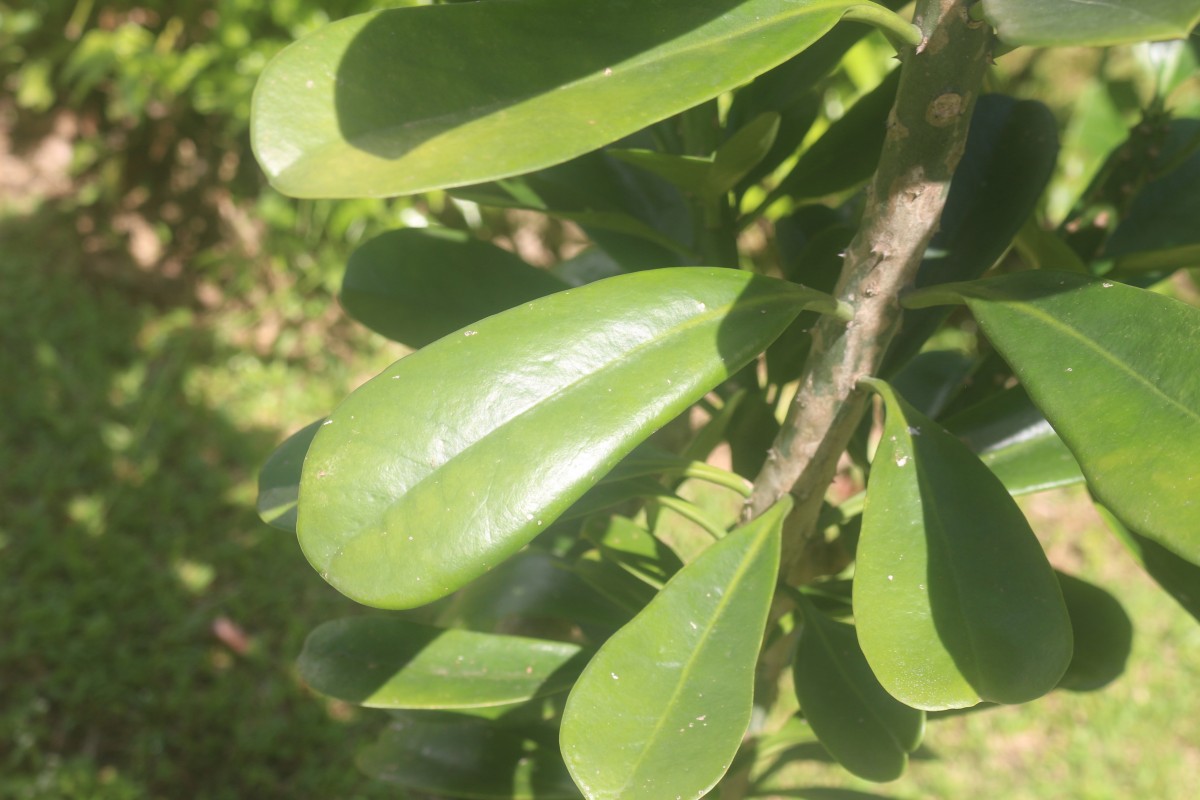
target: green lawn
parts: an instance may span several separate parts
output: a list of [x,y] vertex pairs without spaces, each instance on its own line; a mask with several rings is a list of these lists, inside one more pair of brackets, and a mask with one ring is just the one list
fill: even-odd
[[[286,434],[326,412],[347,390],[396,356],[397,351],[327,315],[321,323],[311,320],[332,303],[323,277],[276,265],[270,276],[262,265],[224,290],[218,279],[230,269],[165,278],[108,255],[88,255],[70,217],[45,210],[0,220],[0,571],[0,798],[369,798],[398,796],[359,777],[352,765],[354,750],[377,728],[380,716],[328,705],[300,686],[291,664],[305,635],[315,624],[353,609],[307,566],[293,538],[260,525],[252,510],[256,467]],[[962,715],[932,722],[923,756],[902,780],[883,788],[851,780],[803,748],[785,768],[808,783],[905,798],[1192,798],[1200,759],[1200,628],[1145,577],[1074,495],[1028,503],[1057,563],[1126,596],[1138,630],[1128,673],[1104,693],[1055,695],[1029,706]],[[245,631],[246,644],[213,634],[218,619]]]
[[[291,664],[306,634],[315,624],[353,609],[309,568],[292,537],[261,525],[253,511],[256,467],[287,432],[326,412],[363,370],[386,364],[392,354],[370,354],[381,342],[365,335],[351,336],[332,349],[283,311],[294,305],[295,276],[279,276],[280,289],[254,308],[231,301],[206,312],[195,299],[197,280],[146,274],[110,255],[87,256],[69,218],[46,211],[0,220],[0,395],[0,798],[224,798],[395,797],[362,779],[351,764],[354,750],[375,723],[326,705],[299,684]],[[247,348],[245,334],[270,317],[281,335],[259,355]],[[232,648],[213,634],[214,621],[234,622],[249,639]]]

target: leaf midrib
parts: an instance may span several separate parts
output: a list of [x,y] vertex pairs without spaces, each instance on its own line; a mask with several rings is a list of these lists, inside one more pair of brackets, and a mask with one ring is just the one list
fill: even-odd
[[[587,387],[590,382],[609,375],[612,371],[629,365],[640,353],[664,346],[695,328],[712,322],[713,317],[726,318],[734,307],[749,310],[799,298],[781,295],[763,295],[741,303],[736,300],[695,315],[685,322],[672,327],[666,335],[648,339],[610,359],[595,370],[587,372],[538,399],[467,445],[409,486],[399,495],[381,508],[377,514],[351,534],[347,535],[342,543],[330,557],[328,563],[332,565],[352,542],[377,530],[387,530],[382,517],[391,509],[402,503],[404,498],[416,491],[434,476],[498,435],[517,421],[535,413],[547,404]],[[813,299],[820,299],[810,295],[814,290],[804,290],[795,293],[805,298],[798,302],[797,314]]]
[[[758,535],[755,542],[751,544],[717,604],[711,619],[715,621],[720,618],[734,593],[733,589],[739,586],[746,573],[757,559],[766,539],[771,538],[774,522]],[[680,695],[699,655],[706,647],[716,626],[714,622],[706,627],[699,646],[695,647],[679,673],[679,678],[665,708],[673,706]],[[622,797],[636,781],[639,771],[651,748],[647,746],[640,751],[632,766],[629,779],[621,786],[617,797]],[[659,715],[646,742],[656,742],[665,726],[667,713]]]
[[[1200,423],[1200,414],[1165,392],[1141,373],[1133,369],[1113,352],[1104,348],[1077,328],[1067,325],[1030,303],[1008,300],[990,291],[985,293],[981,291],[973,296],[985,300],[989,296],[1018,313],[1022,311],[1032,318],[1080,343],[1086,349],[1108,362],[1115,368],[1146,388],[1196,423]],[[968,305],[972,298],[968,296]]]

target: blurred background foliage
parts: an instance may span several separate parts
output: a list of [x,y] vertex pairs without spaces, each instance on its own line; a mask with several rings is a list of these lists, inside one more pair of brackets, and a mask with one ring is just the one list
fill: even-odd
[[[314,625],[353,609],[308,567],[293,539],[262,526],[253,512],[256,470],[273,446],[404,351],[347,320],[334,300],[346,257],[356,245],[384,229],[447,224],[499,243],[539,266],[550,266],[587,244],[578,229],[535,213],[490,210],[440,194],[394,200],[292,201],[267,188],[248,149],[248,115],[253,82],[270,57],[289,42],[335,18],[373,8],[430,3],[327,0],[136,2],[129,0],[0,0],[0,510],[0,798],[213,798],[396,797],[350,770],[354,751],[379,727],[373,718],[313,696],[297,681],[291,661]],[[1164,594],[1144,579],[1078,497],[1039,498],[1038,527],[1058,560],[1126,598],[1141,627],[1128,674],[1102,695],[1059,696],[1031,706],[948,721],[931,739],[926,758],[891,792],[897,796],[956,797],[972,792],[1007,798],[1061,796],[1067,780],[1086,798],[1191,797],[1188,779],[1200,770],[1200,714],[1179,707],[1200,675],[1200,634]],[[994,88],[1049,102],[1066,131],[1058,175],[1043,204],[1047,228],[1063,222],[1093,176],[1168,79],[1176,115],[1200,117],[1194,57],[1167,79],[1151,48],[1018,52],[1000,58]],[[870,36],[826,82],[822,113],[808,144],[886,75],[887,45]],[[794,765],[826,783],[850,780],[799,754]],[[752,260],[769,257],[761,227],[753,227],[741,242]],[[754,189],[743,203],[754,208],[767,194]],[[1195,300],[1195,286],[1184,279],[1176,289]],[[784,198],[768,218],[791,211]]]

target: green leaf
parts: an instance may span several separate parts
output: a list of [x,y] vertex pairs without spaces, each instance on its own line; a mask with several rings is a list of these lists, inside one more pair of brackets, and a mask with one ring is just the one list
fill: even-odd
[[890,72],[877,87],[857,101],[844,116],[832,123],[827,131],[803,153],[793,168],[770,194],[763,205],[769,205],[780,197],[805,198],[818,198],[851,188],[869,179],[875,170],[886,132],[886,119],[892,107],[899,82],[900,69]]
[[1071,621],[1074,639],[1073,657],[1057,688],[1073,691],[1092,691],[1102,688],[1118,678],[1123,673],[1132,648],[1133,628],[1131,621],[1117,598],[1100,587],[1065,573],[1056,572]]
[[1105,256],[1116,259],[1118,269],[1126,270],[1166,270],[1200,265],[1200,225],[1195,224],[1200,217],[1200,119],[1172,120],[1164,144],[1154,163],[1154,169],[1166,172],[1139,190],[1128,212],[1105,245]]
[[1200,309],[1148,291],[1073,273],[1022,272],[985,281],[935,287],[910,297],[905,303],[930,304],[966,302],[991,342],[1010,364],[1026,390],[1077,459],[1088,482],[1100,500],[1132,528],[1193,562],[1200,562],[1200,488],[1194,454],[1200,451],[1200,353],[1194,345],[1200,338]]
[[442,597],[496,566],[540,533],[641,441],[752,359],[807,305],[835,310],[833,298],[796,285],[726,269],[674,268],[623,275],[553,295],[486,319],[404,358],[352,394],[325,422],[308,451],[301,484],[297,535],[307,558],[333,586],[361,603],[387,608],[415,607]]
[[589,800],[605,798],[632,800],[703,796],[723,776],[739,747],[750,720],[755,666],[778,570],[781,527],[792,503],[785,499],[759,518],[727,536],[678,573],[638,616],[606,642],[581,675],[565,706],[560,742],[569,770]]
[[606,559],[598,549],[585,551],[576,561],[573,568],[575,573],[594,590],[632,617],[638,613],[656,596],[657,588],[625,568],[611,559]]
[[1084,2],[1080,0],[981,0],[986,20],[995,28],[1000,39],[1010,45],[1055,46],[1075,45],[1104,46],[1152,40],[1184,38],[1200,19],[1200,0],[1105,0],[1101,2]]
[[311,632],[296,663],[301,678],[318,693],[367,707],[401,709],[463,709],[517,705],[536,698],[568,691],[588,657],[577,644],[439,628],[387,617],[361,616],[326,622]]
[[713,200],[730,191],[769,151],[779,130],[780,116],[776,113],[764,113],[753,120],[722,145],[711,158],[672,154],[649,150],[611,148],[605,151],[608,155],[657,175],[683,190],[704,200]]
[[1096,505],[1097,509],[1109,526],[1128,548],[1147,573],[1193,617],[1200,622],[1200,566],[1183,559],[1154,541],[1131,531],[1104,506]]
[[667,153],[644,149],[632,149],[608,148],[605,153],[618,160],[649,172],[673,184],[688,193],[700,196],[706,196],[713,165],[711,158]]
[[359,247],[350,257],[343,282],[340,302],[351,316],[376,332],[410,347],[420,348],[466,325],[506,309],[566,288],[566,284],[546,271],[534,268],[509,252],[456,231],[440,229],[401,229],[382,234]]
[[559,620],[587,628],[598,627],[602,635],[614,631],[625,623],[631,616],[596,592],[573,572],[570,564],[553,554],[530,548],[523,551],[456,593],[437,621],[444,626],[459,625],[486,630],[502,627],[509,629],[519,621]]
[[877,678],[890,693],[905,704],[928,710],[969,707],[981,701],[1017,703],[1034,699],[1055,688],[1071,658],[1071,627],[1056,578],[1025,518],[1002,485],[961,441],[912,409],[882,381],[870,380],[868,384],[883,396],[888,411],[883,436],[873,462],[858,545],[853,600],[860,645]]
[[830,619],[806,602],[804,606],[804,622],[793,665],[793,679],[802,712],[821,742],[841,765],[857,776],[874,781],[889,781],[899,777],[905,770],[909,753],[919,745],[924,733],[925,714],[898,701],[887,692],[872,672],[862,652],[853,626]]
[[773,111],[761,114],[739,129],[716,150],[706,192],[710,197],[718,197],[730,191],[770,152],[780,129],[781,115]]
[[543,725],[513,725],[448,714],[408,714],[399,715],[376,742],[364,749],[358,760],[359,768],[369,776],[414,791],[474,800],[575,800],[581,796],[571,780],[557,751],[553,729]]
[[[521,178],[503,181],[503,185],[524,184],[532,195],[531,199],[549,214],[575,218],[596,244],[608,253],[627,271],[699,263],[689,252],[695,238],[695,227],[688,201],[678,189],[663,179],[617,160],[602,151],[596,151]],[[619,142],[623,147],[651,147],[656,143],[653,134],[643,131]]]
[[1015,385],[982,401],[945,420],[945,428],[965,442],[995,474],[1013,497],[1081,483],[1085,479],[1074,457],[1022,388]]
[[465,3],[389,10],[356,16],[333,23],[284,50],[266,68],[254,93],[252,115],[252,147],[273,185],[285,193],[301,197],[391,196],[484,181],[536,170],[595,149],[749,81],[807,47],[830,29],[856,0],[588,0],[522,0],[518,2]]
[[323,420],[317,420],[293,434],[273,451],[259,473],[256,509],[261,520],[272,527],[292,533],[296,530],[296,508],[303,461],[312,441]]
[[584,537],[596,544],[601,555],[657,589],[661,588],[683,565],[678,556],[665,544],[656,538],[648,531],[625,517],[614,516],[610,518],[598,518],[585,523],[583,531]]

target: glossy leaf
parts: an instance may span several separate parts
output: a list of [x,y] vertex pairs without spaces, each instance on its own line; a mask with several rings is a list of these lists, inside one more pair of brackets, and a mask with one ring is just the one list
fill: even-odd
[[347,263],[340,300],[349,315],[382,335],[416,349],[473,322],[512,307],[567,288],[567,284],[546,271],[534,268],[509,252],[457,231],[438,229],[401,229],[382,234],[356,249]]
[[700,797],[724,775],[750,722],[755,665],[776,580],[782,523],[791,505],[787,499],[713,545],[678,574],[637,617],[605,643],[576,683],[565,706],[560,740],[563,756],[574,778],[588,799],[657,800],[667,797]]
[[832,620],[807,603],[804,612],[804,624],[798,644],[792,670],[795,688],[802,712],[821,742],[841,765],[857,776],[875,781],[889,781],[899,777],[905,770],[909,753],[919,745],[924,732],[925,714],[898,701],[886,691],[872,672],[862,652],[853,626]]
[[309,634],[297,663],[299,674],[311,688],[327,696],[373,708],[412,709],[461,709],[517,705],[531,699],[568,691],[589,655],[576,644],[433,627],[390,617],[360,616],[323,623]]
[[323,420],[317,420],[293,434],[273,451],[264,464],[259,475],[256,509],[261,520],[272,527],[292,533],[296,530],[296,509],[303,461],[314,437]]
[[985,18],[995,28],[1000,39],[1009,45],[1055,46],[1076,45],[1101,46],[1186,37],[1191,29],[1200,21],[1200,2],[1196,0],[1105,0],[1101,2],[1083,2],[1079,0],[981,0]]
[[1076,458],[1096,496],[1132,528],[1193,562],[1200,563],[1200,481],[1195,466],[1195,454],[1200,451],[1200,352],[1194,345],[1200,338],[1200,309],[1142,289],[1078,275],[1077,273],[1022,272],[986,281],[936,287],[910,298],[919,304],[966,302],[991,342],[1011,365],[1027,391]]
[[358,760],[359,768],[369,776],[413,791],[473,800],[576,800],[581,796],[571,780],[557,751],[553,729],[547,726],[530,724],[518,726],[448,714],[410,714],[398,715],[376,742],[364,749]]
[[252,144],[273,185],[289,195],[305,197],[388,196],[485,181],[539,169],[599,147],[738,86],[801,51],[831,28],[855,0],[574,0],[520,0],[395,9],[356,16],[329,25],[280,53],[265,69],[253,97]]
[[1058,688],[1074,691],[1093,691],[1104,687],[1122,675],[1132,648],[1133,636],[1132,622],[1117,598],[1099,586],[1061,572],[1056,572],[1071,621],[1074,638],[1073,656],[1067,670],[1060,681]]
[[1012,495],[1017,496],[1082,483],[1084,478],[1074,457],[1022,388],[1015,386],[996,394],[944,421],[945,427],[964,441],[992,471]]
[[416,607],[442,597],[494,567],[540,533],[646,437],[753,358],[808,305],[834,310],[830,297],[789,283],[724,269],[680,268],[633,273],[565,291],[489,318],[406,357],[352,394],[325,422],[308,452],[301,483],[298,535],[307,558],[332,585],[361,603],[388,608]]
[[969,707],[983,701],[1014,703],[1029,701],[1053,689],[1071,660],[1071,628],[1058,583],[1034,534],[1007,491],[962,442],[911,408],[882,381],[871,381],[887,406],[886,425],[872,465],[858,546],[853,601],[860,645],[880,683],[904,704],[928,710]]
[[1131,531],[1105,507],[1097,505],[1097,509],[1108,525],[1123,542],[1149,575],[1193,617],[1200,622],[1200,566],[1183,559],[1154,541]]

